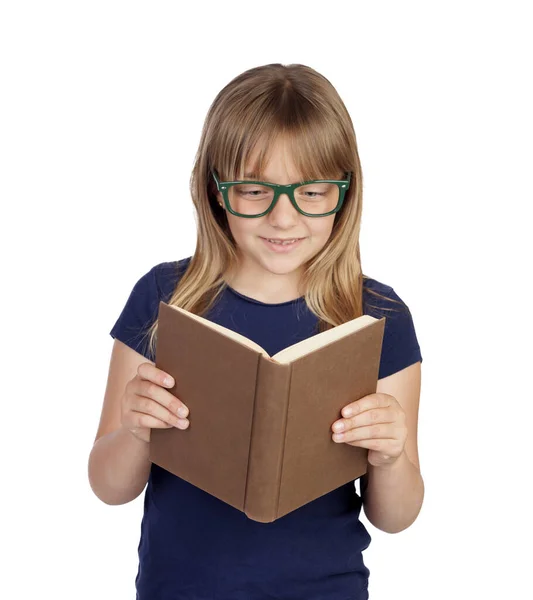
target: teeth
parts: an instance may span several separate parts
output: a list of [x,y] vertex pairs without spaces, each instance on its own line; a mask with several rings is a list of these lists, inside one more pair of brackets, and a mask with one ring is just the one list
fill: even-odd
[[296,237],[295,239],[283,241],[283,242],[277,240],[269,239],[267,240],[270,242],[275,244],[286,245],[293,243],[298,240],[297,239]]

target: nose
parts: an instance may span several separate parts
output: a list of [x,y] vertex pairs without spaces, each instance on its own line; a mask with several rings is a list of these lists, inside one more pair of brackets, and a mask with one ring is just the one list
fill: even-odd
[[284,193],[281,193],[276,204],[269,214],[267,215],[272,225],[284,229],[288,229],[297,222],[299,214],[295,207],[292,204],[288,195]]

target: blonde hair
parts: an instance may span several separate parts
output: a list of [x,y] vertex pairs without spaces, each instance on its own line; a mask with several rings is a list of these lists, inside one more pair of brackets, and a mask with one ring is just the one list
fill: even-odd
[[[362,173],[353,124],[345,105],[329,80],[308,66],[297,64],[270,64],[250,69],[237,76],[219,92],[208,111],[203,128],[190,181],[190,190],[196,213],[197,229],[197,246],[188,266],[167,303],[200,315],[205,314],[225,288],[224,274],[232,271],[237,266],[237,251],[224,211],[215,199],[216,187],[210,170],[215,169],[223,181],[242,178],[246,162],[257,147],[259,152],[254,172],[262,173],[273,143],[281,136],[288,141],[296,167],[304,180],[338,177],[338,171],[352,172],[351,183],[340,211],[336,214],[330,238],[322,249],[305,264],[301,284],[307,306],[318,318],[318,331],[324,331],[363,314],[363,280],[359,244],[362,209]],[[147,330],[149,351],[154,357],[158,319]],[[369,289],[370,293],[393,302],[398,302]]]

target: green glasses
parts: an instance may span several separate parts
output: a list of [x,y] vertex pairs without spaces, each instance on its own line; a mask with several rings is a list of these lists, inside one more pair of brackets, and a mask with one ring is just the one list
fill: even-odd
[[215,170],[211,170],[218,189],[222,194],[226,208],[233,215],[245,218],[254,218],[261,217],[267,214],[273,209],[282,193],[287,194],[292,204],[297,211],[305,216],[312,217],[323,217],[338,212],[342,206],[346,192],[350,186],[351,173],[347,173],[344,180],[317,180],[285,185],[251,180],[221,182]]

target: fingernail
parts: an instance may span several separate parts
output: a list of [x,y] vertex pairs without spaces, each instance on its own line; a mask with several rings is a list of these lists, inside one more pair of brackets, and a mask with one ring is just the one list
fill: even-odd
[[343,411],[343,415],[346,417],[348,417],[352,415],[353,414],[353,410],[349,408],[348,408],[344,410]]
[[188,413],[188,409],[184,407],[180,407],[177,412],[180,417],[186,417]]
[[172,378],[170,377],[166,377],[164,381],[165,385],[170,386],[174,385],[172,384],[174,383]]
[[344,424],[341,422],[337,423],[335,423],[333,427],[334,431],[342,431],[344,428]]

